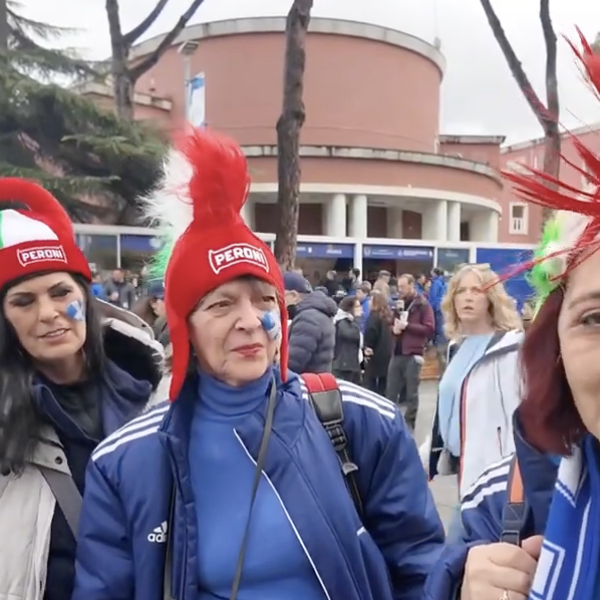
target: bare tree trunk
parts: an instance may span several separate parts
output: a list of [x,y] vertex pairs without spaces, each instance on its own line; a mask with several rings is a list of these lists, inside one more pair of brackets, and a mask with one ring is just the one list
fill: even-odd
[[300,133],[305,120],[305,108],[303,100],[304,76],[306,57],[305,43],[313,0],[295,0],[288,14],[286,26],[286,44],[282,112],[277,122],[278,158],[278,203],[279,215],[275,243],[275,257],[284,270],[293,269],[296,255],[301,169],[299,153]]
[[152,53],[133,66],[129,65],[129,58],[132,47],[143,34],[151,27],[167,5],[170,0],[158,0],[154,7],[138,25],[128,33],[123,34],[120,21],[120,10],[118,0],[106,0],[106,10],[109,26],[112,54],[111,71],[115,106],[115,110],[118,116],[124,119],[133,120],[134,116],[134,100],[135,84],[139,78],[157,63],[186,26],[204,0],[193,0],[187,10]]
[[0,53],[5,52],[8,48],[8,13],[7,0],[0,0]]
[[[550,15],[550,0],[540,0],[540,10],[539,14],[545,42],[546,52],[545,84],[546,90],[546,106],[539,98],[525,73],[522,65],[508,39],[500,21],[493,8],[490,0],[479,0],[482,6],[494,35],[504,55],[512,74],[530,107],[534,113],[544,132],[544,150],[543,171],[556,178],[559,176],[560,165],[561,139],[558,123],[560,109],[557,76],[557,39],[553,27]],[[552,211],[544,209],[544,222],[552,215]]]
[[126,44],[122,31],[120,20],[120,9],[118,0],[106,0],[106,11],[109,24],[109,29],[111,44],[111,69],[113,92],[114,96],[115,110],[119,117],[128,120],[133,120],[134,116],[133,89],[132,83],[129,77],[128,64],[129,49]]
[[[550,0],[540,0],[540,17],[546,49],[545,83],[546,89],[546,115],[544,131],[545,135],[544,144],[544,155],[543,168],[544,172],[558,178],[560,171],[561,137],[558,123],[560,110],[557,75],[557,39],[550,16]],[[545,222],[552,217],[553,211],[545,208],[543,212],[543,221]]]

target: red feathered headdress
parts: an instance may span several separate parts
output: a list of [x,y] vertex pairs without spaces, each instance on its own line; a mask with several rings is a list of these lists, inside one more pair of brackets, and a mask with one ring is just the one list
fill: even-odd
[[[76,244],[72,224],[66,212],[57,200],[46,190],[34,182],[16,178],[0,178],[0,290],[13,280],[40,272],[53,271],[65,271],[81,274],[89,281],[91,277],[88,262]],[[3,209],[3,203],[8,207]]]
[[274,286],[278,292],[282,337],[280,356],[282,378],[286,377],[287,361],[287,315],[285,307],[283,279],[278,265],[271,251],[245,224],[240,213],[249,191],[249,178],[246,159],[240,147],[234,141],[202,129],[195,129],[178,142],[176,150],[172,151],[165,167],[165,176],[161,187],[147,199],[151,214],[170,230],[173,246],[165,272],[165,295],[166,313],[173,350],[170,400],[176,399],[184,382],[189,360],[190,337],[188,327],[188,318],[201,299],[212,290],[227,282],[243,276],[254,276]]

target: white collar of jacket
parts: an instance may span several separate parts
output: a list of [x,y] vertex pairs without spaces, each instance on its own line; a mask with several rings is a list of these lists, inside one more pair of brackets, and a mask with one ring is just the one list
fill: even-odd
[[164,348],[154,337],[153,329],[135,314],[104,302],[99,301],[100,310],[105,330],[104,344],[107,357],[111,360],[120,368],[136,378],[149,381],[155,390],[161,380],[164,363]]
[[[520,347],[524,337],[524,331],[511,330],[506,332],[498,341],[487,348],[485,353],[481,360],[483,360],[491,354],[511,352]],[[460,342],[460,340],[450,341],[448,347],[449,349]]]
[[334,323],[345,319],[348,320],[354,320],[354,316],[351,313],[338,309],[338,311],[334,317]]

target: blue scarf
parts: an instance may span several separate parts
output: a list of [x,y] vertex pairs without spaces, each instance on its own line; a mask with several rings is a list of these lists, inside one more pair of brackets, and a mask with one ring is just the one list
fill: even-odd
[[595,449],[598,443],[592,436],[587,436],[572,456],[562,459],[548,517],[544,541],[529,600],[595,600],[596,580],[600,556],[600,474]]
[[465,337],[458,350],[449,363],[439,384],[438,418],[440,434],[444,442],[444,446],[453,456],[457,457],[461,456],[460,426],[460,416],[461,394],[464,380],[478,361],[483,357],[494,333],[482,335],[473,335]]

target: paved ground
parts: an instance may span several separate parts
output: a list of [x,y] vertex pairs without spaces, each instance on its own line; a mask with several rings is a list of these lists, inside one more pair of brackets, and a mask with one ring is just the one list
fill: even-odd
[[[419,445],[424,441],[430,430],[434,412],[437,394],[437,382],[426,381],[421,383],[420,392],[420,404],[416,429],[416,440]],[[434,495],[441,517],[447,527],[450,518],[452,506],[457,502],[457,493],[456,478],[453,476],[437,477],[430,485]]]

